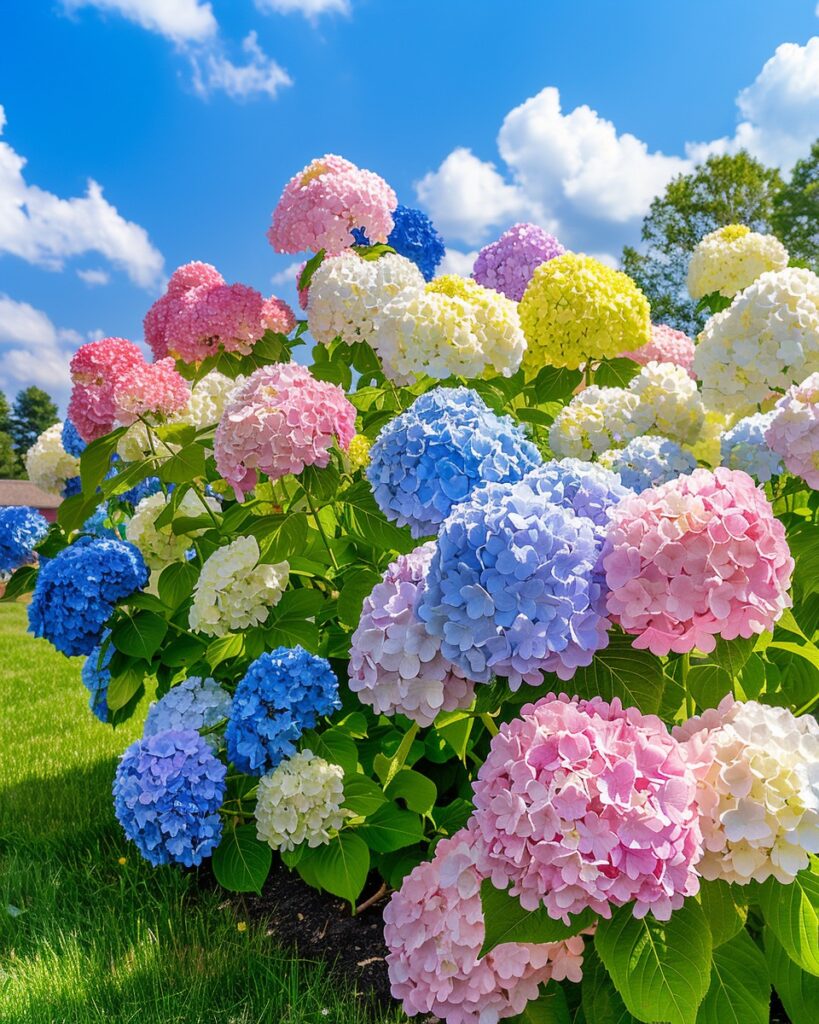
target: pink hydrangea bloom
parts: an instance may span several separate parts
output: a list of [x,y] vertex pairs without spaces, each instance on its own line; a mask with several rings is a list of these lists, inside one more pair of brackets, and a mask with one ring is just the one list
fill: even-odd
[[819,489],[819,373],[813,373],[800,384],[791,386],[785,395],[777,402],[774,417],[764,437],[770,449],[782,457],[789,472],[801,477],[814,490]]
[[256,484],[258,470],[275,480],[289,474],[298,474],[307,466],[326,467],[329,461],[331,445],[336,441],[343,450],[347,449],[355,431],[355,410],[339,386],[315,379],[307,369],[294,363],[267,365],[254,372],[231,396],[216,431],[214,449],[217,468],[227,482],[231,484],[239,501]]
[[122,372],[114,382],[112,393],[115,410],[115,421],[121,425],[131,425],[139,416],[170,416],[186,407],[191,395],[190,385],[176,369],[174,360],[169,357],[152,364],[136,363]]
[[384,912],[385,940],[390,951],[387,960],[393,996],[402,1001],[409,1017],[420,1013],[437,1015],[449,1024],[491,1024],[522,1013],[527,1003],[538,997],[538,985],[551,979],[581,981],[584,941],[580,935],[561,942],[541,944],[502,943],[481,959],[478,957],[486,934],[480,896],[481,876],[475,866],[477,834],[467,828],[438,844],[433,861],[420,864],[405,879],[400,890],[394,894]]
[[523,708],[520,718],[502,726],[474,783],[475,821],[484,842],[477,865],[501,889],[512,883],[511,891],[530,911],[543,904],[550,916],[564,920],[588,907],[607,919],[615,907],[634,901],[634,915],[641,918],[650,910],[657,919],[666,921],[699,886],[695,867],[703,852],[696,806],[697,778],[661,719],[598,697],[585,701],[551,694]]
[[302,288],[300,285],[302,275],[308,262],[304,261],[299,265],[295,275],[295,280],[298,296],[299,305],[302,310],[306,311],[308,306],[309,286]]
[[88,343],[80,347],[71,359],[70,370],[73,387],[68,408],[68,416],[77,429],[83,440],[89,443],[112,430],[116,420],[116,408],[113,395],[113,387],[122,374],[134,367],[144,365],[144,359],[140,350],[134,343],[122,338],[110,337]]
[[360,621],[351,641],[349,678],[350,688],[362,702],[373,707],[378,714],[394,715],[399,712],[424,727],[430,726],[439,712],[469,707],[474,695],[474,684],[465,678],[462,671],[442,656],[440,638],[431,637],[416,612],[427,572],[436,548],[434,542],[428,542],[390,564],[381,582],[364,601]]
[[360,168],[340,156],[328,155],[313,161],[288,182],[273,213],[272,225],[267,234],[268,240],[277,252],[296,253],[307,250],[317,251],[324,249],[331,254],[336,254],[354,244],[353,228],[361,228],[371,243],[385,243],[394,225],[392,214],[397,205],[397,198],[391,187],[377,174]]
[[630,359],[644,366],[653,361],[661,363],[673,363],[685,369],[693,380],[697,378],[693,370],[693,364],[695,352],[695,342],[683,332],[663,324],[652,324],[651,330],[652,334],[650,342],[639,349],[623,352],[622,356]]
[[601,557],[609,590],[607,610],[626,632],[636,635],[635,648],[646,648],[656,655],[714,650],[717,635],[729,640],[769,631],[791,601],[788,592],[793,565],[782,524],[776,518],[764,493],[745,472],[721,467],[712,472],[703,468],[623,500],[611,511],[612,519]]

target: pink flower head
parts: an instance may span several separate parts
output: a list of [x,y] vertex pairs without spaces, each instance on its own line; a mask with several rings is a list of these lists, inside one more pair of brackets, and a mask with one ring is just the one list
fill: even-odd
[[420,864],[407,876],[384,910],[385,940],[390,951],[387,959],[392,995],[402,1001],[406,1015],[431,1014],[446,1020],[448,1024],[487,1024],[521,1014],[528,1002],[538,997],[538,986],[551,978],[579,982],[582,976],[583,937],[577,936],[561,942],[538,944],[505,943],[496,947],[483,958],[478,957],[486,934],[480,896],[481,876],[476,868],[477,832],[465,828],[451,838],[439,841],[432,861]]
[[216,431],[214,449],[217,467],[226,481],[232,485],[239,501],[256,484],[258,471],[265,472],[273,481],[289,474],[299,474],[307,466],[326,467],[329,461],[331,446],[335,440],[343,450],[347,449],[355,431],[355,410],[339,386],[315,379],[307,369],[294,363],[266,365],[254,372],[231,396]]
[[484,844],[477,865],[501,889],[512,883],[511,894],[518,896],[524,908],[534,910],[542,903],[551,917],[564,920],[588,907],[608,919],[613,907],[635,901],[634,915],[641,918],[650,910],[657,919],[664,920],[699,888],[695,866],[703,853],[696,804],[697,780],[680,747],[657,716],[645,716],[636,708],[623,708],[617,698],[609,705],[598,696],[588,701],[551,694],[523,708],[520,718],[502,726],[474,783],[475,821]]
[[626,632],[636,635],[635,648],[646,648],[656,655],[714,650],[716,634],[728,640],[769,631],[791,601],[788,592],[793,565],[783,527],[776,518],[764,493],[745,472],[719,467],[713,472],[702,468],[623,500],[611,510],[612,521],[601,556],[608,586],[607,608],[612,617]]
[[694,341],[683,332],[663,324],[651,324],[651,339],[647,344],[636,350],[623,352],[622,356],[630,359],[644,366],[653,361],[661,363],[672,363],[685,369],[693,380],[697,378],[693,370],[695,347]]
[[68,416],[77,429],[82,439],[88,443],[111,431],[115,425],[116,411],[113,395],[114,384],[127,371],[135,366],[145,365],[141,350],[133,343],[123,338],[109,337],[88,343],[80,347],[71,359],[70,370],[73,387],[68,408]]
[[819,373],[813,373],[800,384],[791,386],[783,397],[777,402],[773,418],[765,436],[766,443],[776,453],[782,457],[789,472],[801,477],[814,490],[819,489]]
[[354,244],[353,229],[361,228],[372,243],[385,243],[394,225],[392,214],[397,205],[397,198],[391,187],[377,174],[360,168],[340,156],[328,155],[313,161],[288,182],[273,213],[272,225],[267,234],[269,242],[277,252],[296,253],[307,250],[317,251],[324,249],[331,254],[336,254]]
[[166,358],[152,364],[143,362],[129,367],[114,381],[112,395],[115,408],[115,419],[118,424],[131,425],[140,415],[154,418],[158,416],[170,416],[186,407],[191,395],[189,384],[176,369],[173,358]]
[[298,299],[301,310],[306,311],[308,307],[309,289],[309,285],[302,288],[300,284],[302,276],[308,262],[304,261],[299,265],[295,275],[295,282],[298,294]]

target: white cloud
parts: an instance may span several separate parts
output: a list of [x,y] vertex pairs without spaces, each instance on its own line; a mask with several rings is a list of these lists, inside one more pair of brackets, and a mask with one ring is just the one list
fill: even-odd
[[71,387],[68,366],[71,354],[85,339],[75,330],[56,327],[46,314],[27,303],[15,301],[0,292],[0,388],[11,398],[21,389],[34,384],[46,390],[62,405],[66,402]]
[[465,252],[453,248],[447,247],[446,252],[438,268],[436,276],[447,274],[455,274],[460,276],[467,277],[471,275],[474,262],[478,254],[477,250]]
[[99,286],[108,284],[110,280],[110,276],[107,271],[97,268],[90,268],[88,269],[78,269],[77,272],[78,277],[89,286]]
[[328,13],[337,13],[346,15],[350,13],[350,0],[255,0],[256,6],[260,11],[284,14],[298,13],[313,21],[322,15]]
[[103,12],[118,14],[146,29],[160,34],[178,44],[193,42],[202,42],[216,35],[217,25],[210,2],[202,3],[197,0],[63,0],[63,6],[69,13],[83,7],[93,7]]
[[297,273],[303,265],[304,261],[294,261],[272,275],[270,279],[271,283],[275,286],[293,285],[295,281]]
[[[50,269],[61,269],[66,259],[90,251],[99,252],[115,266],[124,270],[137,285],[153,287],[161,277],[164,257],[152,244],[144,228],[123,218],[114,206],[105,199],[102,188],[95,180],[89,179],[85,196],[64,199],[25,181],[23,172],[26,162],[8,143],[0,141],[0,254],[9,253]],[[5,112],[0,104],[0,136],[5,124]]]
[[193,81],[195,92],[204,97],[215,91],[223,91],[233,99],[245,99],[255,95],[265,94],[272,98],[276,97],[280,89],[292,85],[292,80],[286,71],[273,59],[267,56],[259,45],[256,31],[251,31],[243,41],[242,48],[249,58],[248,63],[241,65],[234,64],[220,52],[211,51],[201,56],[191,56],[194,73]]

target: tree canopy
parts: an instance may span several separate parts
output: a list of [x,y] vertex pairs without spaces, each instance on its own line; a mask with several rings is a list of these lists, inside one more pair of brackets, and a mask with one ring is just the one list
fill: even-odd
[[58,408],[49,394],[36,386],[31,386],[19,392],[15,399],[9,422],[9,430],[18,458],[22,459],[27,451],[45,429],[58,421]]

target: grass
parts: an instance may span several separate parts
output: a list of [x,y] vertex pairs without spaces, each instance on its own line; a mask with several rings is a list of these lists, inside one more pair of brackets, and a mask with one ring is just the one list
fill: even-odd
[[25,608],[4,604],[0,608],[0,1020],[6,1024],[259,1024],[363,1024],[368,1021],[393,1022],[404,1018],[367,1014],[363,997],[343,990],[322,965],[300,961],[275,947],[262,922],[243,922],[241,912],[219,892],[197,886],[195,875],[170,868],[151,869],[126,842],[114,818],[110,790],[117,756],[140,731],[139,720],[115,731],[97,721],[88,710],[77,661],[64,659],[45,642],[25,636]]

